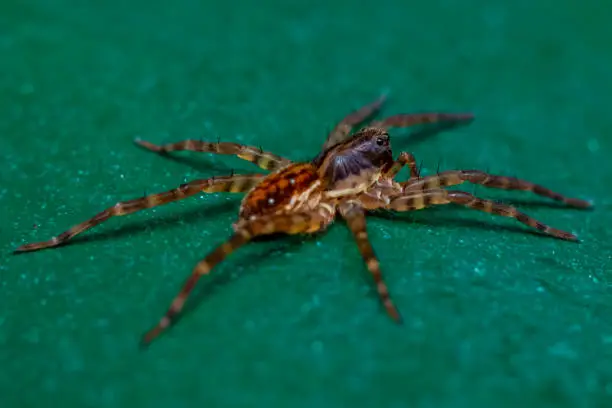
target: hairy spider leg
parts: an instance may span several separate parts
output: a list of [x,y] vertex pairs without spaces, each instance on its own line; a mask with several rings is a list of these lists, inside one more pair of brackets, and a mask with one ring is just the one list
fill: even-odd
[[194,267],[192,273],[183,286],[179,293],[172,302],[166,313],[155,327],[145,333],[142,339],[142,344],[147,345],[157,337],[167,328],[171,325],[176,315],[180,313],[191,292],[200,278],[204,275],[208,275],[214,267],[236,250],[258,236],[280,233],[291,234],[308,234],[322,230],[333,221],[334,209],[327,205],[323,205],[317,209],[309,212],[290,214],[273,214],[238,224],[235,233],[224,243],[216,248]]
[[401,315],[391,299],[388,288],[384,281],[380,267],[380,264],[375,254],[367,233],[366,224],[365,213],[359,202],[349,202],[342,203],[339,209],[342,216],[346,221],[349,228],[357,244],[358,249],[364,261],[374,280],[380,299],[388,314],[396,322],[401,323],[402,319]]
[[476,197],[466,192],[458,191],[450,191],[438,189],[415,192],[409,192],[405,195],[394,198],[386,207],[391,210],[400,211],[408,211],[417,210],[436,205],[443,205],[452,203],[476,210],[496,215],[512,218],[532,228],[534,228],[548,235],[565,240],[572,241],[578,241],[578,239],[574,234],[553,228],[519,211],[512,206]]
[[168,191],[118,203],[108,208],[89,219],[46,241],[22,245],[14,252],[27,252],[61,245],[81,233],[113,217],[126,215],[146,209],[163,205],[189,197],[199,193],[230,192],[235,193],[248,191],[263,178],[264,174],[250,174],[246,175],[223,176],[200,180],[196,180],[183,184],[177,188]]
[[389,128],[400,128],[426,124],[440,123],[445,122],[455,123],[468,122],[474,120],[474,115],[471,113],[456,113],[434,112],[425,112],[419,113],[396,114],[371,123],[370,126],[374,127]]
[[378,99],[363,106],[345,116],[329,133],[323,147],[323,151],[330,147],[339,143],[348,138],[353,128],[363,122],[377,114],[386,100],[386,95],[381,95]]
[[420,177],[419,171],[416,162],[416,160],[413,154],[406,152],[401,152],[398,158],[394,163],[390,169],[385,173],[385,177],[393,179],[401,170],[404,166],[408,166],[410,171],[410,179],[415,179]]
[[501,176],[489,174],[478,170],[451,170],[442,172],[438,174],[424,177],[420,179],[415,179],[400,183],[406,193],[457,185],[467,182],[493,188],[508,190],[516,190],[532,192],[538,195],[558,201],[562,202],[570,206],[580,208],[589,208],[592,204],[588,201],[564,196],[538,184],[512,177]]
[[[398,114],[387,117],[380,120],[371,122],[368,126],[373,127],[378,127],[387,129],[392,128],[400,128],[426,124],[441,123],[459,123],[472,121],[475,116],[471,113],[421,112],[423,113],[414,113]],[[369,104],[346,116],[342,121],[338,123],[330,133],[323,147],[324,150],[349,138],[351,132],[354,127],[372,117],[379,112],[385,100],[383,95],[379,99]]]
[[134,142],[145,149],[162,154],[174,151],[189,151],[213,153],[223,155],[234,155],[242,159],[253,163],[263,169],[273,171],[286,166],[293,161],[253,146],[249,146],[230,142],[217,142],[217,143],[194,140],[186,140],[163,145],[157,145],[137,138]]

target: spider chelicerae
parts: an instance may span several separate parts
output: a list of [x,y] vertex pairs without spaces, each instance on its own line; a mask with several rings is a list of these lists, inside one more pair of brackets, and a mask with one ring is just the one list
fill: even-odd
[[[148,344],[165,330],[181,310],[199,278],[210,273],[212,269],[234,251],[256,237],[275,234],[309,234],[325,230],[338,216],[344,219],[373,278],[381,301],[390,317],[401,323],[401,316],[391,299],[366,230],[366,214],[372,210],[411,211],[437,205],[454,204],[514,219],[541,232],[563,240],[577,241],[577,237],[570,233],[550,227],[508,205],[476,197],[466,192],[443,188],[468,182],[499,189],[528,191],[579,208],[591,207],[589,202],[564,196],[542,186],[516,178],[494,175],[477,170],[452,170],[421,177],[413,154],[402,152],[394,160],[388,129],[439,122],[456,123],[472,121],[474,115],[467,113],[445,113],[431,112],[393,115],[377,121],[371,121],[383,105],[385,97],[380,98],[350,113],[330,131],[320,153],[311,162],[295,162],[255,147],[226,142],[213,143],[194,140],[187,140],[160,146],[137,139],[137,144],[153,152],[194,151],[238,156],[272,173],[223,176],[191,181],[171,190],[119,203],[47,241],[22,245],[15,252],[32,251],[64,244],[75,236],[111,218],[166,204],[202,193],[224,192],[245,193],[230,237],[199,262],[159,323],[143,335],[143,344]],[[405,165],[410,169],[410,175],[407,181],[395,181],[395,176]],[[368,125],[353,133],[354,128],[368,121]]]

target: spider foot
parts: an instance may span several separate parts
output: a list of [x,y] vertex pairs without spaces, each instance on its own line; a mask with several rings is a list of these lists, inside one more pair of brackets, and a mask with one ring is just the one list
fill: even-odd
[[139,138],[133,139],[135,144],[147,150],[155,152],[162,153],[164,152],[164,149],[160,146],[144,140]]
[[47,241],[36,242],[22,245],[13,250],[13,254],[19,254],[27,252],[32,252],[61,245],[64,242],[56,237],[54,237]]

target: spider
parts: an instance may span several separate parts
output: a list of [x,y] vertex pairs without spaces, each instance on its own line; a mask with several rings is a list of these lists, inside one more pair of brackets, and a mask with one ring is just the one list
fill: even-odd
[[[388,129],[437,122],[458,123],[472,121],[471,113],[441,113],[437,112],[398,114],[374,122],[370,119],[380,111],[386,97],[381,97],[345,116],[328,134],[321,152],[310,162],[295,162],[255,147],[226,142],[213,143],[193,140],[187,140],[159,146],[136,138],[135,143],[148,150],[162,154],[174,151],[195,151],[237,156],[271,172],[267,174],[232,175],[192,181],[171,190],[116,204],[91,218],[46,241],[21,245],[15,252],[24,252],[59,246],[77,235],[115,216],[121,216],[183,199],[204,192],[209,193],[218,192],[245,193],[230,237],[198,263],[158,324],[142,335],[142,344],[147,345],[169,327],[181,310],[198,280],[237,249],[257,237],[280,234],[311,234],[326,230],[338,216],[345,221],[355,240],[359,251],[374,281],[381,302],[390,317],[400,324],[402,317],[392,300],[366,230],[366,214],[372,210],[411,211],[438,205],[453,204],[514,219],[545,234],[565,240],[577,241],[577,237],[570,233],[550,227],[508,205],[476,197],[468,193],[443,188],[469,182],[499,189],[528,191],[579,208],[589,208],[590,202],[564,196],[542,186],[516,178],[494,175],[477,170],[450,170],[427,176],[421,176],[413,155],[403,151],[394,160]],[[395,176],[406,165],[411,174],[406,181],[395,181]],[[367,126],[354,131],[363,122]]]

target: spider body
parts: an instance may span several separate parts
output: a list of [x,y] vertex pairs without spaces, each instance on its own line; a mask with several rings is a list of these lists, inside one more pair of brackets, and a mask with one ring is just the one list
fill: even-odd
[[323,185],[318,175],[316,167],[309,163],[292,163],[276,172],[271,174],[264,178],[243,198],[239,212],[239,219],[252,219],[259,216],[272,214],[281,211],[290,211],[312,209],[317,205]]
[[[361,193],[368,193],[386,171],[393,165],[393,159],[388,132],[382,129],[364,128],[349,141],[333,146],[310,162],[291,163],[264,178],[244,196],[239,213],[239,220],[253,220],[259,217],[277,213],[315,210],[324,202],[324,212],[335,212],[338,199],[350,197],[358,198]],[[235,229],[240,225],[239,221],[233,225]],[[400,191],[397,183],[396,191]]]
[[[191,274],[159,323],[144,335],[143,343],[148,344],[165,330],[180,312],[197,282],[236,249],[261,236],[276,234],[309,234],[324,230],[339,217],[345,221],[371,274],[381,301],[389,316],[399,322],[401,317],[391,298],[366,230],[366,215],[369,210],[411,211],[438,205],[453,204],[510,218],[557,238],[576,241],[575,235],[546,225],[511,206],[476,197],[466,192],[444,189],[468,182],[494,188],[527,191],[580,208],[587,208],[591,203],[578,199],[570,198],[528,181],[485,173],[477,170],[451,170],[423,177],[419,174],[414,156],[403,151],[394,159],[388,129],[435,122],[466,122],[473,118],[472,114],[434,113],[400,114],[375,122],[353,134],[352,129],[378,112],[385,99],[380,98],[348,115],[329,132],[321,153],[309,162],[295,162],[254,147],[225,142],[214,143],[190,140],[160,146],[137,139],[136,144],[151,151],[166,154],[173,151],[196,151],[237,156],[271,172],[269,175],[257,174],[235,175],[192,181],[171,190],[116,204],[49,240],[22,245],[15,252],[24,252],[59,246],[81,233],[115,216],[121,216],[176,201],[202,193],[226,192],[245,193],[230,237],[214,249],[195,266]],[[395,181],[395,176],[405,165],[410,169],[410,177],[404,181]]]

